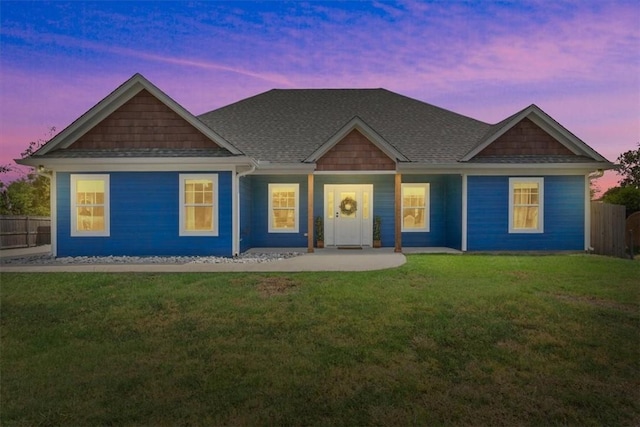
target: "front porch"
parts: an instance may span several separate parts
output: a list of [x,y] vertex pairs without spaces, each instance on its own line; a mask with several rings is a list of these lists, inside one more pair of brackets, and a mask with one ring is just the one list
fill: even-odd
[[[374,240],[380,240],[383,247],[401,253],[407,248],[414,253],[447,253],[442,248],[461,250],[462,232],[462,177],[455,174],[425,175],[376,172],[358,174],[340,173],[317,173],[305,175],[252,175],[242,178],[240,185],[240,253],[253,248],[304,248],[311,253],[316,251],[319,239],[328,247],[372,247]],[[377,238],[374,239],[374,224],[378,219]]]

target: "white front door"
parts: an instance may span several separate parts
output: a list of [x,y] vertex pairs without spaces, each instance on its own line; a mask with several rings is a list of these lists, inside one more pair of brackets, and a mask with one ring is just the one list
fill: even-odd
[[345,246],[372,246],[372,240],[373,184],[364,185],[325,185],[325,241],[326,245]]

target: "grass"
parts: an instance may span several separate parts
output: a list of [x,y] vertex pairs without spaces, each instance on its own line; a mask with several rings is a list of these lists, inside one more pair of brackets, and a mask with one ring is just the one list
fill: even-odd
[[244,274],[1,274],[1,308],[0,421],[2,425],[557,425],[638,425],[640,421],[640,263],[596,256],[459,256],[413,255],[405,266],[392,270],[358,273]]

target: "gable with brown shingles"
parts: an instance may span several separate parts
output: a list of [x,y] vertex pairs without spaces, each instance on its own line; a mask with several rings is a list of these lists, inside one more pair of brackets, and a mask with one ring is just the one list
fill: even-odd
[[128,101],[72,144],[68,149],[98,150],[105,149],[148,149],[152,148],[163,149],[197,149],[217,147],[217,145],[166,105],[156,98],[146,90],[142,90]]
[[481,151],[476,157],[504,156],[527,155],[573,155],[574,153],[542,129],[528,118],[525,118],[518,123]]
[[354,171],[379,170],[396,170],[396,164],[394,160],[390,158],[381,150],[357,130],[353,130],[336,144],[316,162],[316,171],[343,171],[347,170]]

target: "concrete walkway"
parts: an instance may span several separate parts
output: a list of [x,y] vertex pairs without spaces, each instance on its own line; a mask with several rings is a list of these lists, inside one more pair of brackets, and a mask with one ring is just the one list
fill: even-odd
[[[395,253],[393,248],[348,250],[344,250],[333,248],[326,248],[292,258],[262,263],[178,264],[75,264],[31,265],[0,265],[0,272],[178,272],[286,272],[339,271],[372,271],[399,267],[407,261],[404,253]],[[446,248],[412,248],[406,253],[458,253],[460,252]],[[294,252],[304,250],[300,248],[257,248],[250,251],[258,253],[273,252]],[[5,258],[41,254],[46,252],[23,254],[8,254],[4,249],[0,257]]]

